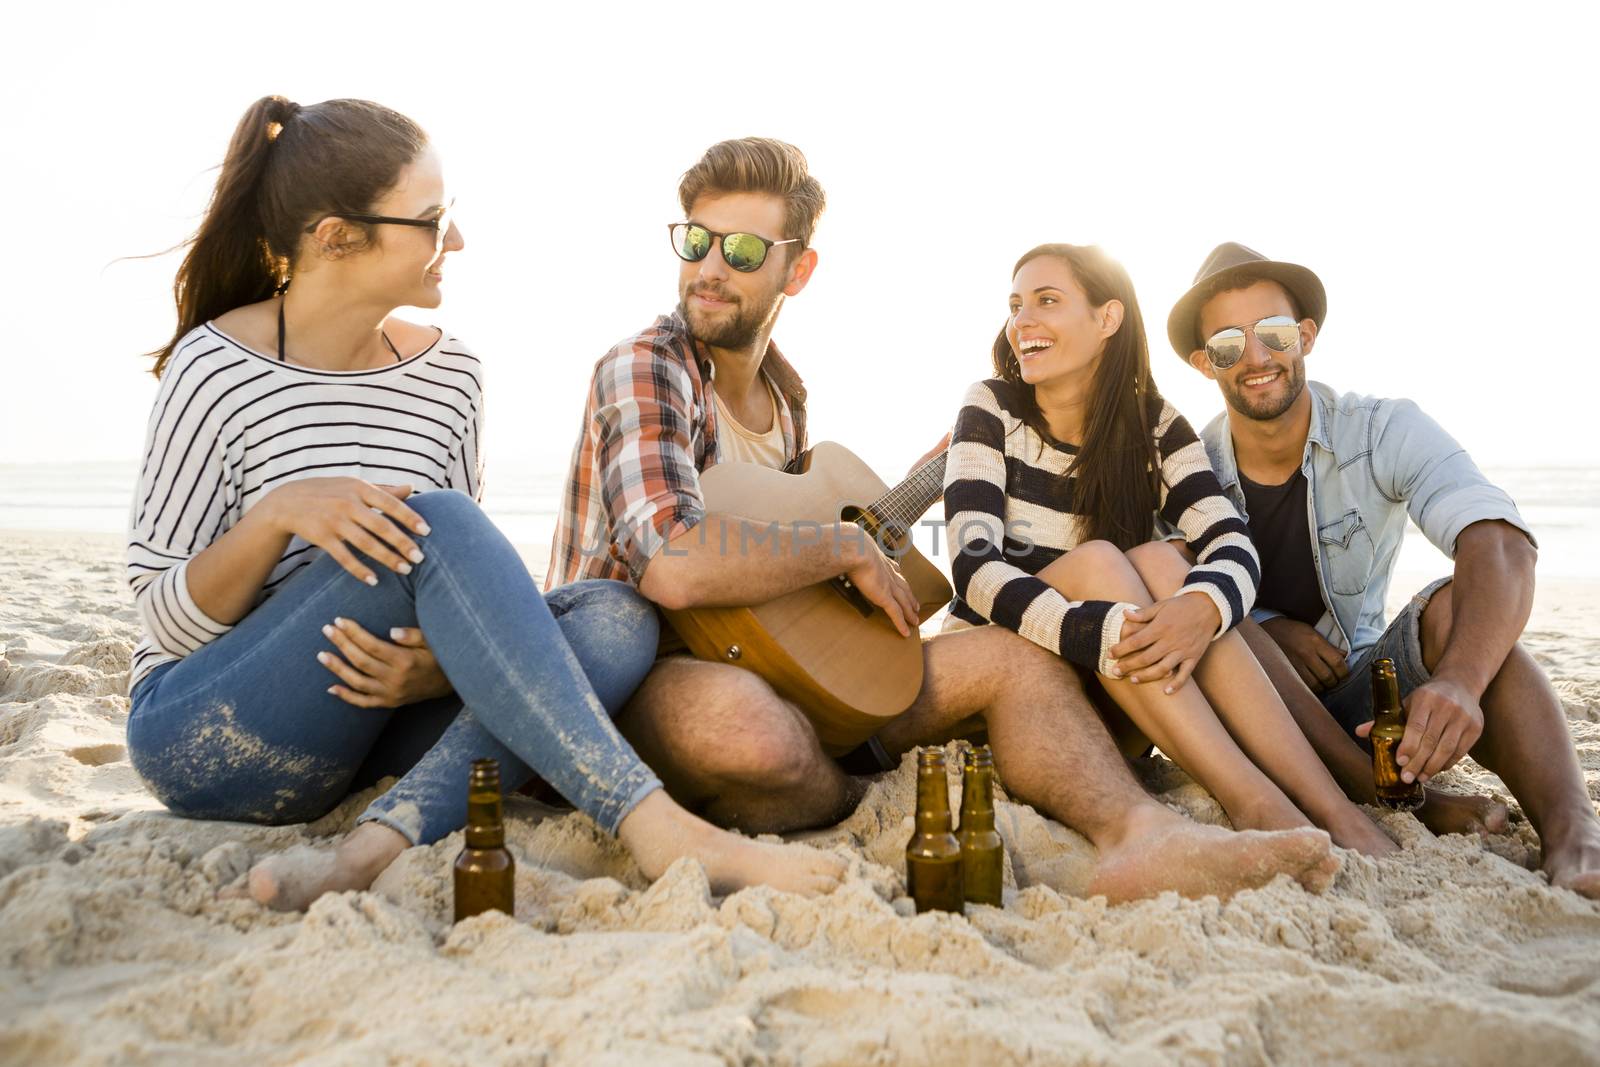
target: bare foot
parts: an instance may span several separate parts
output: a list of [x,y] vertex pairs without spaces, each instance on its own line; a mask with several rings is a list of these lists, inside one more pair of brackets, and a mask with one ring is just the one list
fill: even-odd
[[324,893],[367,889],[377,877],[410,843],[398,832],[380,823],[368,822],[359,826],[332,850],[299,845],[263,860],[250,869],[246,884],[249,896],[264,906],[282,911],[304,910]]
[[1351,849],[1375,858],[1379,858],[1397,854],[1401,849],[1373,820],[1353,804],[1349,804],[1349,818],[1342,814],[1338,820],[1329,822],[1327,829],[1333,842],[1340,847]]
[[1235,800],[1232,805],[1223,804],[1224,810],[1232,827],[1237,830],[1275,831],[1300,829],[1311,826],[1311,821],[1295,804],[1282,794],[1274,790],[1267,794],[1242,802]]
[[1322,892],[1329,887],[1341,866],[1326,832],[1309,827],[1279,831],[1233,831],[1191,822],[1161,808],[1161,814],[1146,811],[1129,817],[1134,824],[1114,846],[1103,849],[1088,891],[1092,895],[1105,895],[1111,904],[1140,899],[1171,889],[1188,898],[1212,895],[1225,898],[1241,890],[1262,886],[1280,874],[1289,874],[1311,892]]
[[1509,812],[1507,806],[1486,796],[1447,794],[1431,788],[1426,791],[1424,804],[1415,812],[1416,817],[1434,834],[1476,834],[1480,836],[1504,832],[1509,824]]
[[1553,886],[1569,889],[1591,899],[1600,899],[1600,823],[1590,817],[1579,831],[1571,835],[1567,841],[1556,843],[1554,834],[1544,842],[1542,868],[1547,874]]
[[718,828],[683,809],[661,789],[648,795],[620,824],[617,835],[648,879],[658,879],[675,860],[688,855],[703,863],[713,894],[724,895],[759,883],[808,896],[829,893],[842,882],[846,868],[845,860],[804,845],[760,843]]

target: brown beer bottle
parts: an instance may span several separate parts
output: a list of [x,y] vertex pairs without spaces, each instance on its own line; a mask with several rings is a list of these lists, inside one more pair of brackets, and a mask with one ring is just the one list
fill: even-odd
[[945,757],[943,748],[920,749],[917,781],[918,797],[914,832],[906,848],[908,889],[919,913],[935,909],[959,913],[964,912],[961,847],[952,831]]
[[1002,841],[995,829],[995,815],[993,805],[993,755],[989,745],[977,749],[967,748],[964,759],[961,816],[958,837],[961,851],[964,895],[966,902],[1002,906],[1002,894],[1004,854]]
[[468,788],[468,813],[465,831],[465,844],[454,865],[454,917],[457,922],[488,910],[498,910],[508,915],[514,915],[514,859],[505,846],[505,834],[502,813],[502,797],[498,764],[493,758],[473,761]]
[[1407,784],[1401,777],[1402,768],[1395,761],[1395,754],[1405,734],[1406,716],[1400,697],[1396,671],[1392,659],[1377,659],[1372,666],[1372,682],[1374,722],[1369,737],[1372,744],[1375,788],[1378,805],[1393,810],[1415,810],[1424,802],[1424,786],[1419,780]]

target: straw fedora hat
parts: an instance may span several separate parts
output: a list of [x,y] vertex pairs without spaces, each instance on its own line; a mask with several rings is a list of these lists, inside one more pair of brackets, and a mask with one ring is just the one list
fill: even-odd
[[1174,306],[1168,318],[1168,340],[1179,356],[1187,362],[1189,355],[1201,345],[1198,333],[1198,315],[1206,295],[1227,288],[1226,280],[1235,277],[1272,280],[1283,286],[1295,300],[1303,316],[1311,318],[1320,330],[1326,315],[1326,296],[1324,286],[1316,274],[1301,265],[1270,260],[1257,251],[1235,242],[1226,242],[1216,247],[1207,257],[1195,275],[1194,284]]

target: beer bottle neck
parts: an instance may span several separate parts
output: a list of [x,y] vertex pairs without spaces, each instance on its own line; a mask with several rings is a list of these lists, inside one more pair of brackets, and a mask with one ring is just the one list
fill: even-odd
[[504,846],[505,837],[500,795],[497,789],[493,792],[473,793],[469,795],[468,815],[465,831],[465,845],[471,848],[495,848]]
[[1391,675],[1373,677],[1373,711],[1375,721],[1388,720],[1400,724],[1404,724],[1404,713],[1399,691],[1397,679]]
[[994,822],[993,795],[993,773],[988,767],[965,768],[963,777],[962,811],[961,822],[963,829],[988,830],[993,828]]
[[949,802],[947,778],[943,766],[933,769],[920,769],[918,780],[918,799],[916,825],[919,832],[949,832],[952,824]]

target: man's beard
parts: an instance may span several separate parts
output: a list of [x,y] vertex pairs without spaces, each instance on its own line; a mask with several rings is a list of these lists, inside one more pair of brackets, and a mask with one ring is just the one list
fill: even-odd
[[[710,285],[692,284],[681,290],[678,312],[688,324],[691,333],[698,341],[710,347],[736,349],[749,347],[762,331],[769,328],[775,318],[782,296],[781,289],[775,289],[764,302],[748,306],[734,293]],[[691,308],[689,297],[695,294],[703,294],[732,303],[733,314],[715,321]]]
[[1288,386],[1281,398],[1264,398],[1256,403],[1248,400],[1240,387],[1219,379],[1219,383],[1228,406],[1246,417],[1256,421],[1269,421],[1278,417],[1288,410],[1303,392],[1306,383],[1303,359],[1296,359],[1286,370]]

